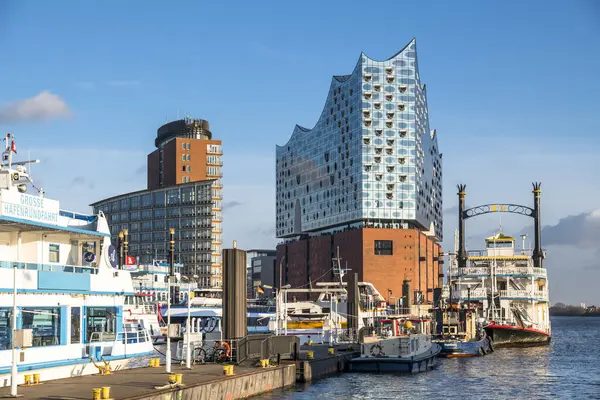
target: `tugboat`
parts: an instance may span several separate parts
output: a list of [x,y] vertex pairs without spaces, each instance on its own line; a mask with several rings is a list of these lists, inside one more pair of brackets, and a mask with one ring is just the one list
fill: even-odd
[[545,268],[535,267],[531,252],[524,249],[525,235],[522,235],[523,247],[520,254],[515,254],[515,239],[500,232],[496,235],[486,239],[486,251],[468,252],[468,265],[464,268],[455,268],[451,273],[453,285],[460,300],[481,304],[481,316],[484,320],[484,328],[486,333],[492,340],[495,347],[547,345],[551,338],[547,273]]
[[431,320],[412,316],[394,316],[386,319],[381,319],[375,328],[367,328],[371,330],[361,338],[361,356],[351,360],[351,370],[359,372],[393,372],[416,373],[426,371],[434,366],[435,360],[441,352],[441,345],[432,342],[430,332]]
[[486,335],[486,333],[481,324],[477,323],[477,317],[474,309],[470,308],[462,308],[452,305],[448,305],[450,306],[437,308],[432,310],[435,317],[433,343],[439,344],[442,348],[440,356],[446,358],[465,357],[482,356],[494,351],[493,344],[490,337]]

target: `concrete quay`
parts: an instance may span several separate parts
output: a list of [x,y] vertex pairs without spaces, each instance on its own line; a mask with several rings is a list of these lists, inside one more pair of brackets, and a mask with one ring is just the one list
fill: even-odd
[[[93,399],[93,388],[110,387],[110,398],[128,400],[178,400],[183,399],[214,400],[218,399],[229,400],[246,398],[277,389],[293,386],[296,380],[295,365],[289,364],[266,368],[234,366],[234,376],[224,376],[222,364],[195,365],[190,371],[178,365],[173,365],[172,374],[183,373],[182,383],[186,386],[179,388],[155,389],[168,383],[169,374],[165,372],[164,366],[157,368],[137,368],[119,371],[106,375],[93,375],[50,381],[34,386],[19,386],[18,391],[25,399],[56,400]],[[7,396],[10,392],[10,388],[1,388],[0,396]]]
[[[54,400],[76,400],[93,399],[93,388],[110,387],[110,399],[133,400],[178,400],[182,399],[215,400],[225,400],[242,399],[293,386],[297,382],[307,382],[333,374],[348,371],[349,360],[357,355],[357,345],[337,345],[333,355],[329,353],[329,346],[325,345],[301,346],[298,361],[282,360],[280,365],[261,368],[255,365],[259,362],[246,361],[239,365],[234,366],[234,376],[223,376],[223,364],[195,365],[190,371],[177,364],[172,365],[172,374],[183,374],[183,387],[159,389],[155,388],[167,385],[169,377],[163,365],[159,368],[136,368],[118,371],[108,375],[91,375],[43,382],[39,385],[19,386],[18,391],[25,399]],[[0,397],[8,397],[11,388],[0,388]],[[309,352],[313,352],[313,358],[309,359]]]
[[[358,344],[335,345],[334,354],[329,354],[329,345],[322,345],[302,346],[300,352],[300,359],[296,363],[296,381],[302,383],[309,382],[315,379],[319,379],[333,374],[347,372],[350,368],[350,359],[360,356],[360,348]],[[308,359],[308,352],[313,351],[313,359]]]

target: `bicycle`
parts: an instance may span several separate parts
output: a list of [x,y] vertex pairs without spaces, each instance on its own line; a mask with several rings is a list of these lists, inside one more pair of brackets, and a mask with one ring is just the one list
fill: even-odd
[[222,363],[231,361],[231,357],[229,345],[225,341],[223,345],[219,342],[216,342],[212,347],[208,348],[208,352],[203,346],[194,348],[194,364],[204,364],[208,362]]

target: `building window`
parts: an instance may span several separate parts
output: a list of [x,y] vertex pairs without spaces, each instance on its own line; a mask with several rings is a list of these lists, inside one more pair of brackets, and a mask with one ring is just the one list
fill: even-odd
[[186,161],[186,155],[184,154],[182,154],[182,161]]
[[60,262],[60,245],[58,244],[49,244],[49,262],[57,263]]
[[187,157],[187,161],[190,161],[191,159],[191,155],[188,154]]
[[86,311],[87,316],[86,331],[86,342],[95,341],[105,341],[114,339],[116,331],[117,317],[117,311],[116,307],[88,307]]
[[59,345],[60,343],[61,326],[60,321],[60,308],[22,308],[22,325],[23,329],[32,329],[32,343],[33,347],[47,346],[52,345]]
[[375,240],[374,245],[375,249],[374,252],[375,255],[392,255],[393,253],[393,241],[389,240]]
[[71,307],[71,344],[80,343],[81,318],[80,317],[81,307]]

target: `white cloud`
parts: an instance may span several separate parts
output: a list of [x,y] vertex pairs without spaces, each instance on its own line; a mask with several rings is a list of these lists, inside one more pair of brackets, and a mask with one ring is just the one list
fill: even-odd
[[43,91],[33,97],[15,101],[0,105],[0,123],[10,123],[34,121],[44,120],[61,117],[65,117],[71,115],[69,108],[63,99],[59,96],[47,91]]

